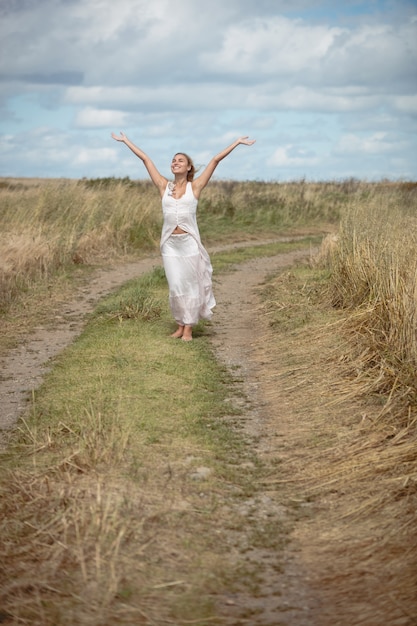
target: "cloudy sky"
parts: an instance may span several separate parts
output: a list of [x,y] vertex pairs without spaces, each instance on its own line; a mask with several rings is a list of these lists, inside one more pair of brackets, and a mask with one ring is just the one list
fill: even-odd
[[258,140],[252,147],[240,146],[216,170],[216,178],[244,180],[338,180],[352,177],[374,181],[383,178],[417,180],[417,0],[11,0],[0,0],[0,176],[35,177],[146,177],[144,167],[123,144],[112,141],[109,133],[123,131],[152,157],[162,174],[170,176],[169,164],[175,151],[187,151],[200,166],[241,134]]

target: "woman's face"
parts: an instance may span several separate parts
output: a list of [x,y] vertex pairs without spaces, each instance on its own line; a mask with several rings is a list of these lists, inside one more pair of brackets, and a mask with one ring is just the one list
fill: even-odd
[[177,174],[181,175],[182,174],[187,175],[188,171],[190,171],[190,166],[187,158],[183,154],[179,153],[173,156],[171,164],[171,170],[174,175]]

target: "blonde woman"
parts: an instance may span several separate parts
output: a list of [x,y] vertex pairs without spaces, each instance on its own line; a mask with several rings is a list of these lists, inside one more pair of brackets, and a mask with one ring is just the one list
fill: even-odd
[[111,133],[114,140],[124,143],[143,163],[152,181],[159,191],[162,199],[163,223],[160,245],[164,268],[169,288],[169,301],[172,314],[177,324],[177,330],[170,336],[191,342],[193,326],[201,319],[211,319],[213,309],[216,304],[212,289],[212,267],[209,256],[201,241],[196,216],[198,200],[202,191],[207,185],[220,161],[230,154],[240,144],[249,146],[256,142],[245,137],[241,137],[212,158],[199,176],[195,178],[195,168],[192,160],[187,154],[180,152],[175,154],[171,163],[171,171],[173,175],[173,181],[169,181],[158,170],[147,154],[128,139],[124,133],[117,134]]

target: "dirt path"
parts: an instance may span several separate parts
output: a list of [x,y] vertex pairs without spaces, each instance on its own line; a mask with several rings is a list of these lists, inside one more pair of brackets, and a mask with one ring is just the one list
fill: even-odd
[[[253,352],[257,329],[254,323],[258,301],[256,289],[270,272],[291,264],[310,253],[304,250],[251,261],[237,266],[232,272],[215,277],[214,287],[217,301],[212,338],[214,349],[219,359],[231,370],[239,370],[238,374],[242,381],[245,433],[255,442],[258,454],[270,454],[270,439],[266,430],[265,407],[260,382],[263,376],[262,369],[254,361]],[[0,427],[6,432],[13,429],[33,390],[39,386],[54,357],[75,339],[81,332],[88,314],[100,298],[128,280],[160,265],[160,258],[156,256],[118,267],[99,271],[89,283],[78,292],[77,299],[66,305],[51,327],[38,327],[33,335],[1,360],[0,400],[2,408]],[[235,596],[226,599],[221,609],[222,614],[229,620],[249,612],[257,615],[251,625],[287,624],[293,626],[311,626],[310,609],[314,602],[305,585],[292,548],[285,551],[283,568],[282,550],[275,556],[270,549],[257,549],[247,552],[248,562],[262,563],[263,579],[263,590],[260,597]],[[272,500],[267,493],[259,492],[249,508],[242,515],[255,515],[269,520],[273,516],[285,521],[287,517],[286,508]],[[211,253],[253,243],[209,249]]]
[[[259,346],[267,337],[259,315],[260,300],[257,291],[268,275],[308,257],[309,253],[304,250],[280,255],[270,258],[255,259],[237,266],[232,273],[221,276],[215,283],[217,303],[212,341],[218,358],[241,380],[241,402],[244,408],[243,427],[246,434],[251,440],[259,458],[266,459],[277,457],[276,440],[271,437],[271,421],[278,422],[284,410],[278,395],[274,403],[267,402],[264,393],[264,382],[270,375],[261,365],[258,358]],[[251,615],[250,626],[321,626],[313,616],[316,612],[317,602],[307,583],[308,577],[298,560],[298,545],[294,542],[289,542],[278,550],[251,548],[245,555],[249,565],[254,564],[261,565],[262,591],[257,598],[235,594],[227,612],[222,611],[228,619],[235,617],[236,624],[247,623],[239,621],[242,615]],[[241,515],[258,519],[258,523],[273,523],[277,529],[289,522],[293,512],[279,498],[275,498],[270,489],[259,489],[252,501],[246,503]]]
[[[53,324],[39,327],[22,343],[0,359],[0,434],[14,427],[19,416],[23,411],[32,391],[40,385],[52,359],[58,354],[80,334],[85,323],[85,316],[92,311],[99,299],[127,281],[162,264],[159,255],[156,254],[145,259],[111,268],[100,269],[85,287],[80,288],[76,298],[66,304],[56,317]],[[211,248],[209,252],[214,252],[264,243],[276,242],[277,238],[260,242],[250,241],[232,245]],[[281,238],[277,241],[290,241],[290,238]]]

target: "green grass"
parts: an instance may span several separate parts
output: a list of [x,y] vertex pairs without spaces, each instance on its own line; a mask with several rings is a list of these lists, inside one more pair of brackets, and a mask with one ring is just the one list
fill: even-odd
[[212,419],[231,409],[225,403],[230,376],[216,365],[204,336],[205,330],[203,325],[195,332],[199,339],[190,346],[183,342],[172,340],[167,336],[172,326],[166,304],[166,284],[154,289],[153,302],[157,303],[153,315],[149,315],[149,307],[147,303],[145,316],[133,304],[135,295],[141,292],[142,283],[148,290],[149,278],[132,282],[100,305],[88,328],[74,345],[68,348],[58,360],[54,369],[36,395],[34,411],[31,421],[39,439],[45,418],[48,424],[47,438],[56,428],[60,434],[63,423],[67,427],[70,441],[75,433],[77,442],[88,440],[87,432],[93,424],[96,437],[109,429],[109,424],[119,424],[118,430],[127,430],[138,443],[153,441],[169,446],[176,439],[188,439],[191,434],[206,444],[215,439],[217,451],[222,441],[219,437],[220,425],[215,426]]
[[228,251],[217,252],[212,255],[212,262],[215,274],[217,272],[232,270],[234,265],[248,261],[254,258],[259,258],[271,256],[296,250],[304,249],[307,247],[313,247],[318,246],[323,236],[309,236],[286,242],[278,242],[266,244],[243,247],[237,247]]

